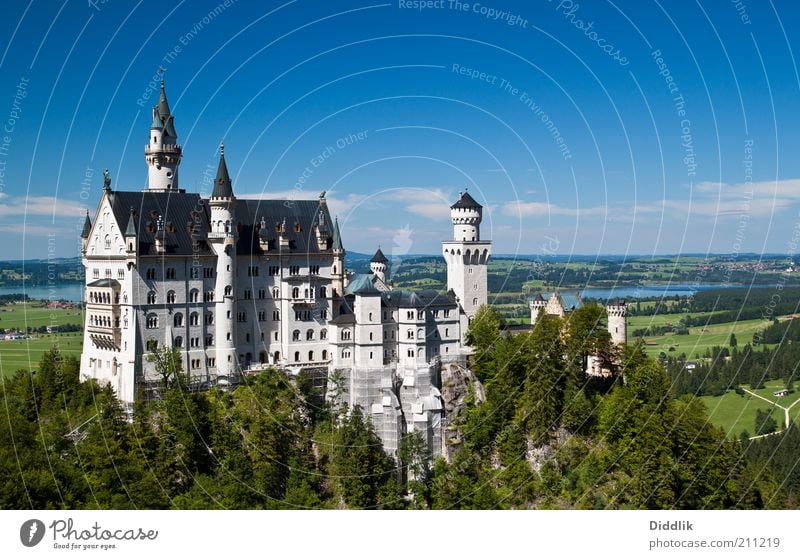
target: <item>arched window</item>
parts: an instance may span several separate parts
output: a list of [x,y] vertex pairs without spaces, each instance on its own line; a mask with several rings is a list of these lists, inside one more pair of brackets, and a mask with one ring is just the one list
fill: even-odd
[[147,303],[150,304],[155,304],[156,300],[156,295],[155,291],[149,291],[147,297]]
[[322,298],[326,298],[327,296],[327,288],[324,286],[323,285],[320,289],[320,297]]
[[323,361],[327,360],[328,357],[327,352],[328,354],[327,350],[322,350],[322,359]]
[[197,289],[192,289],[190,292],[190,296],[189,298],[190,302],[198,302],[199,292]]
[[418,329],[417,334],[417,338],[420,339],[424,339],[425,337],[424,330],[422,329]]
[[197,326],[198,324],[198,313],[194,312],[190,314],[190,326]]
[[308,329],[306,333],[306,340],[309,341],[314,339],[314,333],[313,329]]
[[158,342],[154,339],[151,339],[147,340],[146,345],[147,351],[155,351],[158,347]]
[[181,348],[183,343],[183,340],[181,336],[176,336],[173,343],[174,347],[179,348]]
[[261,351],[259,354],[259,361],[262,365],[263,364],[267,363],[267,354],[265,351]]
[[174,327],[179,327],[183,326],[183,317],[182,313],[176,313],[174,316]]
[[111,239],[109,235],[105,235],[105,248],[109,249],[110,247],[111,249]]
[[230,286],[225,286],[224,293],[226,297],[228,297],[232,295],[232,287]]
[[167,303],[170,304],[174,304],[175,302],[175,292],[171,290],[167,292]]
[[273,357],[274,363],[278,363],[280,360],[280,353],[279,351],[275,351]]
[[320,339],[322,340],[326,340],[327,338],[327,329],[322,329],[320,332]]
[[272,290],[272,295],[274,299],[278,299],[280,296],[280,291],[278,287],[274,287]]
[[300,352],[298,351],[296,351],[294,355],[294,360],[295,362],[299,362],[300,360]]
[[473,306],[477,306],[478,304],[478,298],[473,298]]
[[292,336],[292,340],[295,341],[299,341],[300,339],[300,331],[298,330],[294,330]]
[[292,298],[296,299],[299,298],[299,289],[298,287],[294,287],[292,290]]
[[309,351],[308,354],[308,361],[313,361],[314,353],[313,351]]
[[147,328],[150,329],[154,329],[158,327],[158,319],[157,315],[153,314],[148,314],[146,320]]

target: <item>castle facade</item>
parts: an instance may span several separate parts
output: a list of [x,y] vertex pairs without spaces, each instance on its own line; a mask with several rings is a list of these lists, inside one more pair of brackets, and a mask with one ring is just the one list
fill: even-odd
[[126,406],[157,390],[160,378],[146,355],[163,346],[177,348],[190,382],[201,387],[233,383],[244,374],[273,366],[295,374],[302,371],[339,383],[338,397],[351,406],[358,405],[368,413],[388,450],[395,450],[403,433],[422,431],[436,455],[440,452],[443,410],[440,391],[442,366],[463,362],[470,349],[464,343],[465,330],[479,307],[487,302],[487,267],[492,243],[480,237],[482,207],[465,191],[451,207],[454,239],[443,242],[443,254],[447,264],[447,292],[394,290],[386,279],[388,260],[379,248],[365,273],[349,273],[345,268],[346,251],[337,218],[331,216],[324,192],[315,200],[253,200],[236,198],[222,146],[211,198],[180,188],[179,173],[182,152],[163,82],[144,150],[149,184],[141,191],[113,191],[108,176],[93,219],[87,214],[82,236],[82,260],[85,271],[86,322],[81,367],[82,375],[110,385]]

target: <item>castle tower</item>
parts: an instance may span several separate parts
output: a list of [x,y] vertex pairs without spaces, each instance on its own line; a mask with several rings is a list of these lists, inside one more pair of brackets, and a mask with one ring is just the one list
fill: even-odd
[[218,169],[209,205],[211,212],[211,230],[208,237],[217,255],[216,279],[214,293],[215,327],[216,366],[218,375],[233,375],[238,369],[238,362],[236,356],[236,337],[235,333],[236,315],[235,293],[236,247],[237,233],[235,207],[236,202],[224,155],[224,145],[221,145]]
[[377,251],[370,261],[370,271],[380,279],[384,283],[386,283],[386,273],[388,265],[388,260],[379,247]]
[[344,264],[345,252],[342,241],[337,217],[335,220],[332,242],[333,261],[331,273],[333,296],[344,296],[344,286],[345,273]]
[[627,306],[624,300],[618,300],[608,304],[606,307],[608,318],[608,330],[611,336],[612,342],[617,345],[623,345],[627,343]]
[[148,165],[148,190],[165,191],[178,190],[178,170],[182,154],[182,148],[177,142],[177,135],[174,125],[174,118],[170,111],[165,92],[164,82],[162,79],[160,94],[157,105],[152,108],[152,121],[149,140],[145,148],[145,158]]
[[466,192],[462,192],[457,202],[451,206],[451,218],[454,230],[452,241],[443,241],[443,252],[447,265],[447,288],[453,290],[469,321],[473,318],[478,308],[488,302],[488,285],[487,266],[491,251],[491,241],[480,239],[480,225],[482,218],[482,207]]
[[530,308],[531,318],[531,326],[535,325],[537,321],[541,311],[543,309],[547,306],[547,301],[542,297],[541,293],[537,293],[533,300],[529,304]]

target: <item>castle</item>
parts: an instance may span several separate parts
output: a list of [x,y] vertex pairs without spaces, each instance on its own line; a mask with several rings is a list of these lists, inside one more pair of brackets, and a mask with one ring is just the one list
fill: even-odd
[[[529,302],[531,322],[532,327],[541,315],[548,315],[562,317],[575,310],[583,307],[583,301],[579,293],[569,294],[556,291],[550,294],[538,292]],[[624,300],[618,299],[607,303],[605,307],[607,316],[607,328],[613,345],[621,346],[627,343],[627,306]],[[602,359],[596,355],[587,355],[586,373],[591,376],[609,376],[612,372],[603,366]]]
[[113,191],[108,174],[93,220],[87,214],[81,238],[85,279],[86,322],[81,367],[82,375],[110,385],[125,405],[158,392],[159,375],[146,356],[160,346],[177,348],[191,383],[200,387],[235,383],[243,374],[274,366],[295,375],[301,371],[335,384],[339,399],[351,406],[359,405],[371,418],[388,451],[395,451],[404,432],[421,431],[436,456],[441,452],[444,413],[440,391],[442,369],[449,363],[463,363],[470,350],[464,343],[466,328],[480,306],[487,303],[487,263],[491,254],[491,242],[480,238],[482,207],[465,191],[451,207],[454,239],[443,242],[443,254],[447,264],[447,292],[394,290],[386,279],[388,260],[379,248],[371,260],[369,273],[349,273],[345,268],[345,248],[338,221],[330,215],[324,191],[315,200],[261,200],[236,198],[222,147],[210,198],[180,188],[179,169],[183,152],[162,82],[144,151],[149,182],[142,191]]

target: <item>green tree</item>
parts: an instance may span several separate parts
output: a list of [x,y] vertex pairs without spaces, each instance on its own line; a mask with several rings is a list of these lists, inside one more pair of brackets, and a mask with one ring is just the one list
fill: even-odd
[[729,346],[732,347],[737,347],[737,339],[735,333],[731,333],[729,341]]
[[474,349],[474,355],[471,363],[473,371],[478,378],[483,382],[490,380],[495,372],[494,361],[494,349],[500,338],[501,318],[489,305],[482,305],[477,311],[468,328],[466,335],[466,341]]

